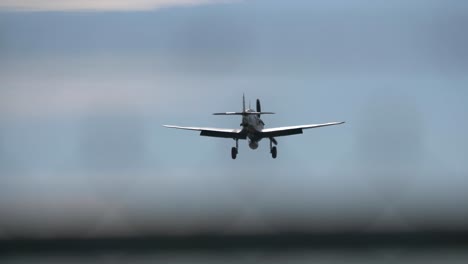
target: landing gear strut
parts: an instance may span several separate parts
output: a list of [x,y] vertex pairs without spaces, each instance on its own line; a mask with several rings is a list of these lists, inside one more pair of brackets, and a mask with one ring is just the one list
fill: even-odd
[[273,138],[270,138],[270,152],[272,156],[273,159],[276,159],[277,155],[277,147],[275,146],[273,146],[273,144],[277,145],[277,141]]
[[236,146],[234,147],[232,147],[231,151],[231,155],[232,159],[236,159],[238,152],[238,139],[235,139],[236,143]]

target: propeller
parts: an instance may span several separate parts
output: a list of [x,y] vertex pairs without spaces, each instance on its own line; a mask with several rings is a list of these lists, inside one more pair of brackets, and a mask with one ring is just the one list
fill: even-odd
[[[258,98],[256,101],[256,111],[260,113],[261,111],[261,106],[260,101]],[[258,114],[258,117],[262,116],[260,115],[262,114]]]

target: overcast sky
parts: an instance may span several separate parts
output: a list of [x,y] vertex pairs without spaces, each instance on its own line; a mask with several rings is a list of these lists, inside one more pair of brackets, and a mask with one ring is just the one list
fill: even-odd
[[[468,228],[468,138],[468,74],[468,3],[461,1],[199,1],[143,1],[32,1],[0,1],[0,238],[23,236],[51,237],[67,235],[92,236],[159,233],[234,232],[417,230]],[[274,161],[269,154],[268,141],[262,141],[258,150],[250,150],[242,140],[237,161],[229,157],[234,140],[201,137],[195,132],[165,129],[162,124],[238,128],[240,121],[237,117],[212,117],[211,112],[242,110],[242,93],[253,102],[260,97],[263,110],[278,113],[262,118],[268,127],[339,121],[347,121],[345,125],[305,131],[303,135],[279,138],[278,158]]]

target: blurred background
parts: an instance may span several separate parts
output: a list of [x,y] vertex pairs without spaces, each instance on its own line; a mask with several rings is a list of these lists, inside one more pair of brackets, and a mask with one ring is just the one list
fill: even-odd
[[[468,122],[468,34],[468,2],[435,0],[427,1],[265,1],[155,1],[21,1],[0,1],[0,239],[36,238],[96,238],[212,234],[225,235],[298,233],[464,231],[468,230]],[[245,141],[241,141],[238,159],[233,161],[229,155],[234,140],[201,137],[195,132],[165,129],[162,124],[235,128],[239,127],[240,118],[211,116],[213,112],[242,110],[242,93],[253,103],[260,97],[263,110],[278,114],[262,117],[268,127],[339,121],[346,121],[346,125],[304,131],[304,135],[278,138],[278,160],[271,159],[267,141],[262,141],[258,150],[250,150]]]

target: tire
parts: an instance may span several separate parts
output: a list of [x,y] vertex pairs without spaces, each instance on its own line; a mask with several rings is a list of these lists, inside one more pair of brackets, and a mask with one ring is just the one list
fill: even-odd
[[234,147],[232,147],[231,151],[231,155],[232,159],[236,159],[236,157],[238,152],[236,148]]
[[272,158],[275,159],[276,159],[277,155],[277,148],[275,147],[274,146],[271,150]]

